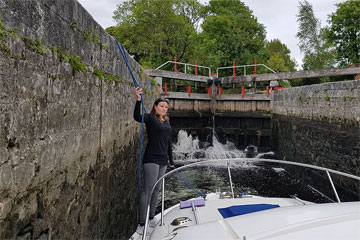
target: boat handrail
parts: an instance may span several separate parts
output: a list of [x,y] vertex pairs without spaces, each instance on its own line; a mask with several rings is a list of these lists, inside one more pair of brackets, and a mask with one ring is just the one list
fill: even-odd
[[[164,198],[165,178],[170,175],[171,175],[180,170],[181,170],[206,163],[215,162],[233,162],[231,161],[238,162],[259,162],[278,163],[288,165],[300,166],[303,167],[308,168],[325,171],[328,177],[333,190],[338,202],[340,202],[336,189],[329,173],[333,173],[338,175],[343,176],[360,181],[360,177],[351,174],[345,173],[327,168],[304,163],[294,162],[284,160],[280,160],[257,158],[228,158],[226,159],[213,159],[200,161],[188,164],[174,169],[165,174],[160,178],[156,181],[152,188],[149,196],[152,196],[153,192],[154,192],[155,188],[160,181],[162,181],[162,201],[161,224],[163,224],[164,208]],[[146,217],[143,236],[142,240],[146,240],[146,233],[148,225],[150,210],[151,197],[149,197],[147,204],[146,213]],[[229,173],[230,175],[230,170]],[[230,178],[231,180],[231,175]]]

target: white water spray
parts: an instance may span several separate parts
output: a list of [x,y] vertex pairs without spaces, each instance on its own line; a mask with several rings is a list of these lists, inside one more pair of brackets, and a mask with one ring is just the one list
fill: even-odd
[[240,158],[245,157],[245,153],[242,151],[237,149],[233,143],[228,141],[224,144],[220,143],[215,134],[213,136],[213,144],[212,146],[208,143],[201,147],[199,146],[201,145],[197,137],[194,138],[184,130],[180,130],[178,134],[178,138],[177,143],[173,145],[174,160],[192,160],[199,159],[197,160],[206,159],[215,159],[236,158]]

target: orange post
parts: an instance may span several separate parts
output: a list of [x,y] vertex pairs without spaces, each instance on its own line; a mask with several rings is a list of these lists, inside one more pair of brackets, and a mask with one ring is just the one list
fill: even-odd
[[191,86],[189,85],[183,87],[187,88],[186,89],[188,94],[188,96],[190,96],[191,90]]
[[269,86],[266,86],[266,95],[268,98],[269,94],[269,90],[270,90]]
[[175,63],[174,67],[174,71],[177,72],[178,72],[177,69],[177,58],[175,55],[174,60],[174,65]]
[[197,75],[197,61],[195,59],[195,75]]
[[219,97],[221,97],[223,89],[222,87],[219,87]]
[[232,77],[235,77],[236,76],[235,69],[235,61],[233,61],[233,72]]
[[165,84],[167,83],[163,84],[163,90],[165,95],[167,95],[167,84]]
[[254,70],[253,74],[256,75],[257,69],[256,57],[254,60]]
[[245,87],[242,87],[241,92],[242,97],[244,97],[245,93]]
[[206,87],[207,92],[209,96],[211,96],[212,90],[212,88],[210,87]]

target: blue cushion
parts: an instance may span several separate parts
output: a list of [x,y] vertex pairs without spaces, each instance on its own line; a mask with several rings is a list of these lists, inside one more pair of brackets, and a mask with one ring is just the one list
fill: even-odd
[[241,215],[256,212],[274,208],[280,207],[279,205],[265,204],[252,204],[248,205],[238,205],[232,206],[225,208],[218,208],[218,210],[223,217],[226,218]]

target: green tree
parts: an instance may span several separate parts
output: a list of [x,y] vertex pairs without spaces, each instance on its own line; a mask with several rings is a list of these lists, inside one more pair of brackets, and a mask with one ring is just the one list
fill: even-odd
[[199,19],[199,12],[202,6],[195,0],[128,0],[118,5],[113,18],[117,22],[117,26],[106,29],[108,33],[116,37],[130,53],[134,55],[136,60],[145,67],[153,68],[177,56],[179,61],[187,61],[192,58],[193,50],[193,42],[196,36],[196,31],[194,25]]
[[208,6],[206,6],[206,15],[202,27],[202,31],[199,35],[197,50],[197,56],[205,65],[210,66],[213,70],[217,67],[232,65],[233,60],[238,64],[252,64],[255,58],[260,60],[264,54],[265,38],[266,33],[263,25],[257,22],[257,18],[252,15],[252,11],[239,0],[210,0]]
[[299,24],[299,30],[297,34],[299,41],[299,46],[300,50],[304,53],[303,66],[303,70],[321,69],[330,68],[334,66],[336,60],[336,56],[334,50],[328,47],[330,46],[325,43],[324,36],[320,20],[315,17],[313,10],[312,5],[305,0],[304,2],[300,2],[299,11],[297,15],[297,21]]
[[295,67],[296,65],[295,61],[291,59],[290,55],[290,51],[285,44],[281,43],[282,42],[278,39],[274,39],[267,43],[266,42],[265,50],[268,57],[268,58],[265,64],[272,69],[277,72],[288,72],[295,71]]
[[341,65],[356,63],[360,63],[360,1],[350,0],[337,4],[337,8],[336,12],[330,15],[330,22],[331,26],[325,29],[325,35],[327,42],[335,47],[338,57],[339,62],[340,60]]

